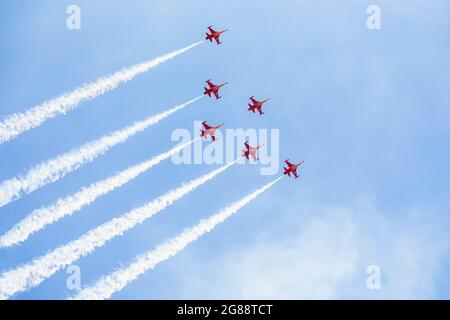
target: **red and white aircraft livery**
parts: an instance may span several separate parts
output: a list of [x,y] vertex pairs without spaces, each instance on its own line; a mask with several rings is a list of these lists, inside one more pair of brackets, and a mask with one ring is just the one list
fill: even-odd
[[209,26],[208,29],[210,33],[211,34],[206,33],[206,37],[205,39],[210,41],[211,43],[213,39],[216,41],[217,45],[221,44],[223,42],[220,42],[220,36],[224,33],[228,31],[228,29],[227,29],[220,31],[216,31],[211,27],[213,26]]
[[216,100],[221,98],[221,96],[219,96],[219,90],[224,86],[228,84],[228,82],[223,83],[218,85],[214,85],[211,81],[211,79],[210,79],[205,82],[208,84],[209,88],[204,87],[204,95],[208,95],[210,98],[212,93],[213,94],[214,94],[216,98]]
[[297,173],[297,171],[298,167],[304,163],[304,161],[302,161],[297,164],[293,164],[289,162],[289,159],[285,160],[286,165],[287,163],[288,168],[283,167],[284,171],[284,175],[288,175],[290,177],[291,172],[295,177],[296,179],[300,176]]
[[241,156],[247,157],[245,158],[249,159],[250,154],[256,162],[259,158],[257,158],[256,154],[257,150],[263,146],[265,145],[259,145],[255,147],[251,147],[248,142],[247,140],[244,144],[247,150],[241,150],[243,151],[243,155]]
[[249,108],[248,111],[252,111],[254,114],[256,109],[257,111],[258,109],[259,114],[262,115],[265,113],[262,111],[262,107],[264,103],[268,102],[271,99],[269,98],[268,98],[262,101],[259,101],[253,98],[255,97],[253,96],[249,98],[252,101],[253,105],[249,104],[251,103],[248,104]]
[[208,125],[207,122],[208,121],[203,121],[202,124],[205,130],[200,129],[201,133],[201,137],[205,137],[203,138],[207,139],[208,135],[212,138],[212,142],[216,140],[215,134],[216,130],[223,126],[225,124],[221,124],[217,126],[213,127]]

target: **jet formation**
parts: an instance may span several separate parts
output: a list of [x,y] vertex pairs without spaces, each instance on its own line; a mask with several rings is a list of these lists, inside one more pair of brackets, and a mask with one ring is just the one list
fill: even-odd
[[[210,79],[206,81],[208,87],[204,87],[204,95],[208,95],[210,98],[213,93],[217,101],[221,98],[219,91],[222,87],[228,84],[228,82],[226,82],[216,85]],[[264,116],[263,105],[271,99],[269,97],[259,102],[254,96],[250,96],[251,103],[248,103],[248,110],[254,113],[258,110],[259,116]],[[200,129],[201,132],[200,137],[207,139],[209,135],[214,143],[217,137],[215,136],[216,130],[223,126],[223,123],[216,126],[209,126],[205,120],[202,123],[204,129]],[[252,147],[247,140],[244,144],[245,148],[242,152],[244,153],[241,155],[249,160],[250,156],[256,161],[260,158],[256,156],[257,152],[263,145],[259,145]],[[291,177],[291,173],[295,179],[299,178],[300,176],[297,172],[298,168],[305,162],[303,161],[293,165],[288,159],[284,161],[288,167],[283,167],[284,171],[284,175]],[[209,26],[205,39],[211,42],[215,40],[218,46],[223,43],[220,40],[220,36],[224,33],[228,31],[228,29],[226,29],[219,31],[214,30],[212,26]]]

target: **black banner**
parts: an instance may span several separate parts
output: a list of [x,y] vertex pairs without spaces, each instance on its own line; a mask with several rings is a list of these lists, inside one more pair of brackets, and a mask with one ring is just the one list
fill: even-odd
[[374,317],[384,317],[392,316],[392,310],[398,311],[400,315],[404,316],[410,313],[417,317],[422,311],[426,315],[437,313],[441,310],[446,311],[450,305],[449,301],[353,301],[347,300],[343,301],[263,300],[193,300],[132,301],[128,300],[124,301],[110,300],[108,301],[4,301],[0,303],[0,310],[5,311],[9,308],[14,311],[16,316],[23,311],[27,312],[31,311],[37,315],[42,314],[46,316],[56,315],[63,316],[69,313],[71,317],[84,317],[92,315],[92,312],[104,311],[113,312],[115,317],[123,317],[127,320],[132,316],[139,314],[145,319],[170,319],[182,320],[188,319],[289,319],[324,316],[335,317],[339,314],[348,316],[353,315],[359,318]]

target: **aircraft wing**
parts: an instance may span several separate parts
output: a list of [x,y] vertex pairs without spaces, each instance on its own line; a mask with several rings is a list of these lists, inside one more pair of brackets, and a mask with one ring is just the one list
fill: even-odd
[[287,167],[291,167],[294,165],[288,161],[290,160],[285,160],[285,163],[289,166]]
[[252,104],[256,104],[259,102],[252,97],[249,99],[254,103]]
[[203,122],[202,125],[204,126],[205,130],[208,130],[212,128],[213,127],[209,126],[206,122]]
[[221,44],[219,37],[220,36],[218,36],[214,38],[216,42],[218,45]]
[[218,91],[215,91],[213,92],[217,100],[218,98],[219,100],[219,96]]
[[206,82],[210,88],[210,89],[214,87],[214,84],[209,80],[206,81]]
[[297,178],[300,176],[298,175],[296,170],[293,170],[293,173],[296,179]]
[[217,32],[212,28],[212,27],[208,27],[208,29],[211,33],[212,34]]
[[250,147],[248,143],[249,142],[245,142],[244,144],[247,149],[247,151],[249,151]]

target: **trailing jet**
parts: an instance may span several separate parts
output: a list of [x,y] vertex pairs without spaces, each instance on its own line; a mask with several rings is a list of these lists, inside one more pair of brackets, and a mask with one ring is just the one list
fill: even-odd
[[248,142],[247,140],[244,144],[247,150],[241,150],[243,151],[243,155],[241,156],[247,157],[245,158],[249,159],[250,154],[256,162],[259,158],[256,157],[256,154],[257,150],[263,146],[265,145],[259,145],[255,147],[251,147]]
[[213,39],[216,41],[217,45],[221,44],[223,42],[220,42],[220,36],[227,31],[229,30],[227,29],[220,31],[216,31],[211,27],[213,26],[209,26],[208,29],[210,33],[211,34],[206,33],[206,37],[205,39],[210,41],[211,43]]
[[225,124],[221,124],[217,126],[213,127],[209,126],[207,123],[207,121],[203,121],[202,124],[205,130],[200,129],[201,133],[201,137],[205,137],[203,138],[207,139],[208,135],[211,136],[213,142],[214,141],[216,140],[215,134],[216,130],[223,126]]
[[284,171],[284,175],[288,175],[290,177],[291,172],[295,177],[296,179],[300,176],[297,173],[297,171],[298,167],[304,163],[304,161],[302,161],[297,164],[293,164],[289,162],[289,159],[285,160],[286,165],[287,163],[288,168],[283,167]]
[[218,85],[214,85],[211,81],[211,79],[210,79],[205,82],[208,84],[209,88],[204,87],[204,95],[208,95],[210,98],[212,93],[213,94],[214,94],[216,98],[216,100],[221,98],[221,96],[219,96],[219,90],[224,86],[228,84],[228,82],[223,83]]
[[259,101],[253,98],[255,97],[253,96],[249,98],[252,101],[253,105],[249,104],[251,103],[248,104],[249,108],[248,111],[252,111],[254,114],[256,109],[257,111],[258,109],[259,114],[262,115],[265,113],[262,111],[262,107],[264,103],[268,102],[271,99],[269,98],[268,98],[262,101]]

